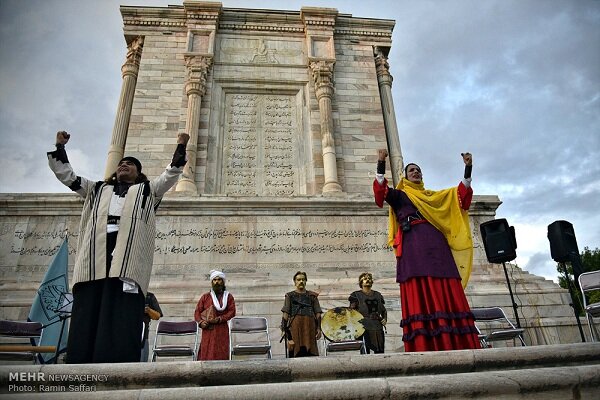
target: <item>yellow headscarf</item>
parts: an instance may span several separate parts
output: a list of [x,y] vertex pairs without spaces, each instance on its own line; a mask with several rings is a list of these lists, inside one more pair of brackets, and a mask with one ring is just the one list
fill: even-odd
[[[396,188],[405,192],[408,197],[423,217],[443,234],[450,248],[462,280],[462,287],[466,287],[471,273],[473,256],[473,246],[468,213],[460,207],[457,187],[437,191],[425,190],[423,182],[416,184],[403,177],[401,181]],[[389,212],[388,237],[388,245],[392,247],[398,227],[397,218],[391,206]]]

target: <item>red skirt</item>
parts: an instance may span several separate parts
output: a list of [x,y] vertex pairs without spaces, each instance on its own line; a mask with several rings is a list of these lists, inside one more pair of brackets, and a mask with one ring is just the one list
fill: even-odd
[[477,332],[472,314],[459,278],[452,278],[414,277],[400,284],[402,316],[403,339],[406,352],[475,349],[480,348]]

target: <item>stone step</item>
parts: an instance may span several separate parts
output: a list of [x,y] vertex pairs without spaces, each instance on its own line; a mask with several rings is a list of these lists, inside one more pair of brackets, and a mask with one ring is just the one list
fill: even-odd
[[[495,349],[418,353],[405,353],[374,355],[349,355],[296,359],[198,362],[192,361],[124,364],[0,366],[0,392],[2,398],[35,399],[81,398],[81,393],[68,390],[70,384],[75,389],[93,388],[94,393],[86,393],[86,399],[143,399],[200,398],[273,399],[280,398],[331,399],[364,398],[400,399],[453,398],[563,398],[591,399],[600,394],[600,343],[584,343],[580,344],[522,347],[510,349]],[[29,387],[29,392],[17,391],[16,387]],[[66,389],[60,393],[51,393],[53,389]]]
[[[118,399],[129,400],[175,400],[188,399],[221,400],[225,399],[248,400],[280,400],[379,399],[387,400],[474,399],[487,400],[510,399],[537,400],[598,399],[600,395],[600,369],[596,366],[577,366],[575,367],[563,367],[453,374],[425,375],[418,377],[399,377],[333,380],[328,381],[267,384],[258,384],[229,387],[214,387],[158,388],[82,393],[77,391],[56,393],[34,393],[5,395],[4,399],[30,399],[61,400],[65,399],[108,400]],[[80,390],[86,385],[74,385],[73,390]]]

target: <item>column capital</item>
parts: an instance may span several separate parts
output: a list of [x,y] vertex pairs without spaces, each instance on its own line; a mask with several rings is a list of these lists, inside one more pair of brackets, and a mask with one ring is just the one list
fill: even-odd
[[136,78],[138,72],[143,48],[144,40],[143,36],[134,37],[128,44],[127,49],[126,60],[121,69],[122,71],[122,77],[124,78],[128,75],[134,75]]
[[201,96],[205,93],[206,87],[206,79],[213,60],[212,56],[200,55],[193,55],[189,54],[184,56],[186,67],[186,78],[185,87],[187,95],[196,94]]
[[311,70],[313,81],[315,85],[315,89],[317,100],[324,96],[332,97],[334,88],[333,79],[333,74],[335,62],[334,60],[326,60],[323,59],[319,60],[309,60],[309,66]]
[[391,85],[393,78],[389,71],[389,64],[387,55],[380,47],[375,47],[374,51],[376,70],[377,76],[380,83],[386,83]]

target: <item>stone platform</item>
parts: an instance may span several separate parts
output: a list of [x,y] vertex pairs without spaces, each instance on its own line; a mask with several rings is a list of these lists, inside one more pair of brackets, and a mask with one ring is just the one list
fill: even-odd
[[[316,358],[201,362],[171,362],[124,364],[19,366],[0,366],[0,392],[3,399],[82,399],[82,392],[69,390],[89,388],[94,391],[85,394],[85,399],[183,399],[192,398],[215,399],[437,399],[596,399],[600,394],[600,343],[577,344],[422,353],[404,353],[373,355],[342,355]],[[8,391],[10,385],[29,387],[29,392]],[[60,392],[51,392],[61,385],[66,389]]]

